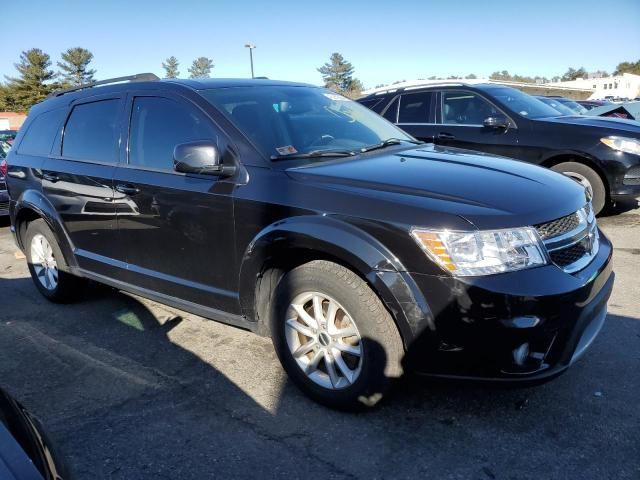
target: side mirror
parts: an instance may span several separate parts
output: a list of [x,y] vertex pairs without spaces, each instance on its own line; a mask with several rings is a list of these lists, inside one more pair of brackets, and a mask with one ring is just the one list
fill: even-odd
[[221,154],[217,146],[211,142],[205,141],[197,141],[177,145],[174,149],[173,157],[174,159],[174,170],[183,173],[191,173],[215,175],[227,175],[232,174],[235,169],[233,166],[225,167],[222,162]]
[[500,115],[492,116],[485,118],[483,125],[488,128],[493,128],[497,129],[502,128],[509,128],[509,123],[508,119],[504,116]]

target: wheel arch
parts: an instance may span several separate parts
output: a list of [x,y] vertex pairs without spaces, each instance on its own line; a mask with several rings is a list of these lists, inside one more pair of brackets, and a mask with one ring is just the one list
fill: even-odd
[[595,171],[601,179],[605,188],[606,196],[609,199],[610,191],[609,181],[603,168],[597,159],[587,154],[578,152],[558,152],[551,155],[540,164],[545,167],[550,168],[561,163],[570,162],[579,163],[588,167]]
[[302,216],[277,222],[262,230],[248,246],[242,257],[240,272],[240,303],[243,314],[248,318],[257,322],[256,331],[264,335],[269,335],[269,302],[280,279],[290,270],[313,260],[327,260],[348,268],[365,281],[382,300],[397,326],[406,348],[425,328],[433,329],[433,317],[424,297],[401,264],[387,248],[366,232],[342,220],[324,216]]
[[76,266],[75,258],[71,241],[56,210],[41,192],[33,190],[25,190],[20,196],[16,202],[13,225],[14,224],[16,240],[20,249],[24,251],[25,247],[24,242],[24,236],[29,223],[38,219],[42,219],[53,233],[64,258],[65,265],[72,268]]

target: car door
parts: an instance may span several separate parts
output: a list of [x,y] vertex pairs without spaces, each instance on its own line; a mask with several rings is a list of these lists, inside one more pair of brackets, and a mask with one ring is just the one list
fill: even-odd
[[124,109],[124,98],[117,94],[92,97],[73,102],[63,127],[56,138],[52,154],[44,161],[42,173],[42,189],[60,217],[70,238],[78,264],[81,268],[104,275],[112,276],[116,274],[119,253],[116,244],[116,223],[113,184],[113,175],[119,156],[119,147]]
[[233,180],[208,175],[179,173],[173,170],[173,152],[176,145],[199,140],[209,141],[216,144],[222,152],[229,152],[227,138],[205,113],[187,99],[177,95],[163,95],[135,92],[129,95],[128,108],[130,123],[127,147],[127,162],[116,169],[114,177],[119,237],[119,244],[126,253],[127,269],[126,282],[158,293],[209,307],[232,312],[238,308],[235,280],[230,273],[235,271],[233,210],[232,195],[234,187]]
[[396,124],[402,129],[419,140],[433,144],[437,127],[434,116],[436,94],[432,91],[423,91],[421,92],[409,92],[399,95],[397,106],[397,119]]
[[[437,118],[437,131],[435,135],[435,142],[441,145],[481,151],[494,154],[517,158],[520,154],[519,133],[516,123],[500,109],[486,98],[476,92],[468,90],[447,89],[440,92],[439,96]],[[485,119],[489,117],[501,117],[507,120],[508,128],[489,127],[484,125]]]

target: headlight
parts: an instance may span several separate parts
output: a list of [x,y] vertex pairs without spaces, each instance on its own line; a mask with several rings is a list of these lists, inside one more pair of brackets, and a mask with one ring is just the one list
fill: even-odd
[[457,276],[473,276],[486,275],[519,270],[542,265],[547,263],[541,242],[534,228],[530,227],[490,231],[441,231],[416,228],[411,230],[411,234],[426,254],[443,268]]
[[600,141],[609,147],[615,150],[628,153],[640,155],[640,140],[633,138],[614,136],[610,136],[601,138]]

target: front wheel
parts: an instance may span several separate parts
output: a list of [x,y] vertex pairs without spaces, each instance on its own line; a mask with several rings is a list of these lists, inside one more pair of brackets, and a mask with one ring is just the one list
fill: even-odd
[[272,311],[272,339],[280,361],[294,383],[312,399],[329,407],[344,410],[355,410],[373,406],[381,400],[395,379],[402,374],[401,362],[404,351],[401,339],[395,323],[378,297],[362,279],[346,268],[328,261],[313,261],[288,272],[277,285]]
[[550,168],[557,172],[562,173],[582,185],[589,193],[592,199],[592,205],[595,214],[600,213],[607,204],[606,188],[599,174],[591,168],[581,163],[575,162],[563,162]]

